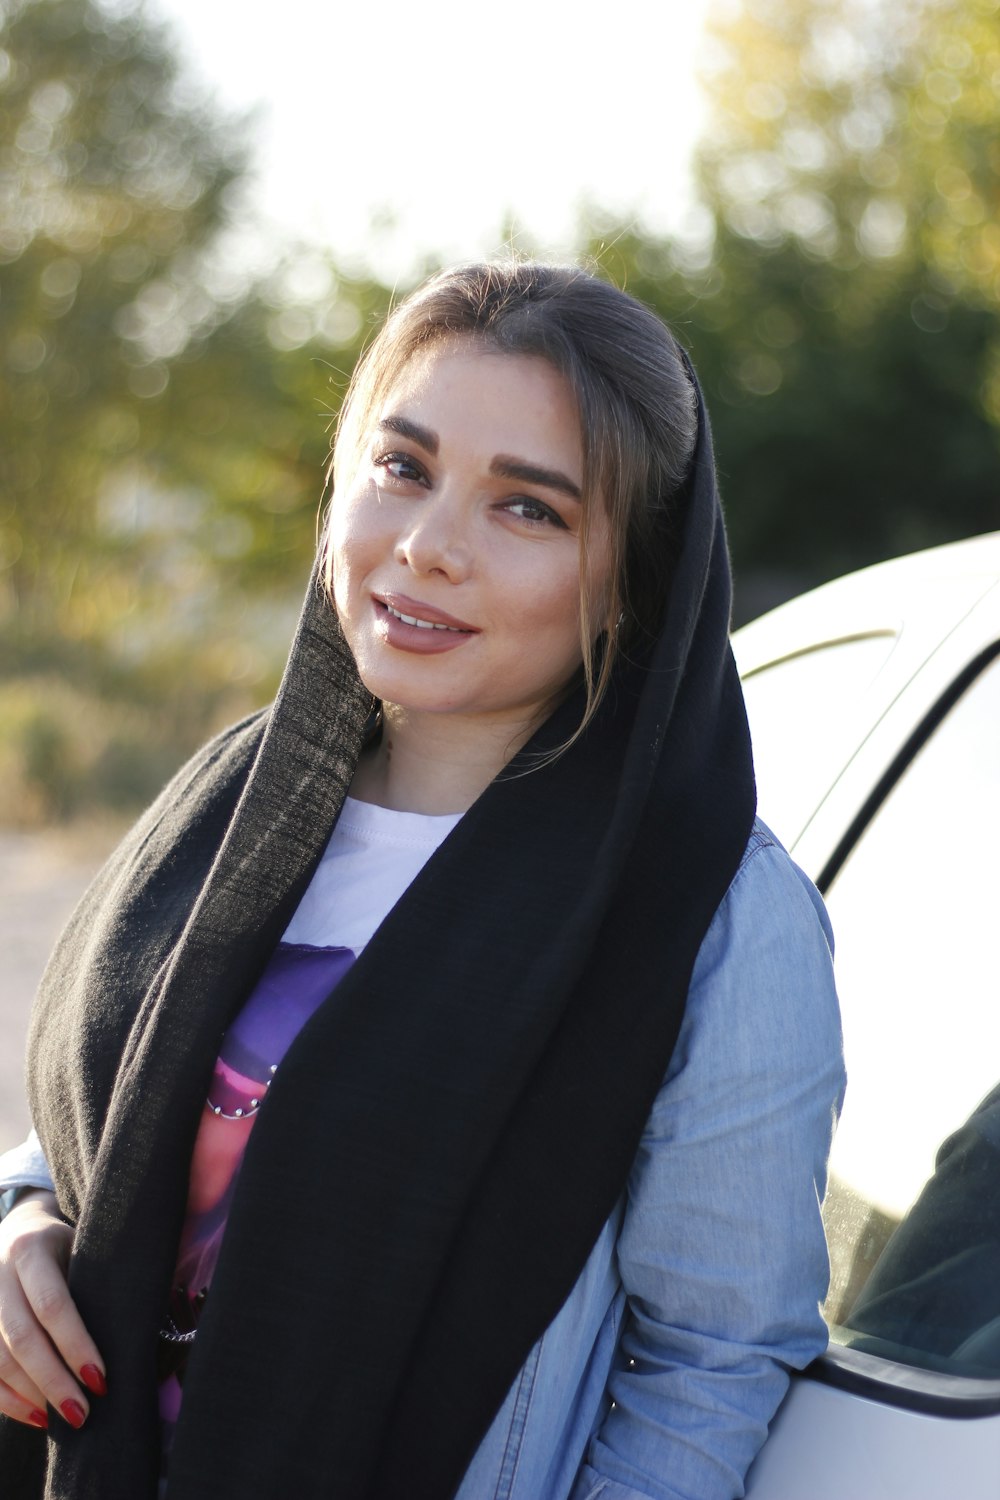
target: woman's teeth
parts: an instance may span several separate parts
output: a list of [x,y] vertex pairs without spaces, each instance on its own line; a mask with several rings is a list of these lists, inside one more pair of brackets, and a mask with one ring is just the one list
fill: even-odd
[[424,620],[404,614],[387,604],[386,607],[389,613],[406,624],[420,628],[442,630],[461,631],[461,628]]

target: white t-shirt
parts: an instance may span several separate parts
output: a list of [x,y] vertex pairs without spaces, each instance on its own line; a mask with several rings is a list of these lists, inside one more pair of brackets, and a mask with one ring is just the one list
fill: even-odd
[[281,940],[286,943],[344,947],[359,954],[389,911],[393,908],[430,857],[461,818],[462,814],[430,815],[392,810],[347,797],[336,827],[320,863]]

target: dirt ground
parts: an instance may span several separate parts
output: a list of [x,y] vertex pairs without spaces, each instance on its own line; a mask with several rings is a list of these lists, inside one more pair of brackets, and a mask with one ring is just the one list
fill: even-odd
[[22,1080],[24,1047],[30,1006],[51,947],[78,900],[115,841],[116,830],[103,828],[27,832],[0,830],[0,1152],[19,1141],[27,1131],[28,1119]]

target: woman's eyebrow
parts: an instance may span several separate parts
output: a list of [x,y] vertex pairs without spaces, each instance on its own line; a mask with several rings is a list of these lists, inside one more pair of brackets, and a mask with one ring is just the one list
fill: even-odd
[[381,417],[378,423],[378,430],[391,432],[415,442],[432,455],[436,455],[439,448],[439,438],[435,432],[398,414]]
[[582,499],[581,489],[574,481],[560,471],[548,469],[526,461],[505,455],[497,455],[490,464],[490,473],[495,476],[524,482],[558,490],[578,500]]

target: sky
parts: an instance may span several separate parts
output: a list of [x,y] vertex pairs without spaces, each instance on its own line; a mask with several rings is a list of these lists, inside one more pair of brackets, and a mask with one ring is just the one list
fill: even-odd
[[399,276],[430,252],[450,260],[502,249],[507,222],[548,254],[569,253],[578,206],[584,199],[658,229],[681,229],[691,212],[690,159],[705,113],[696,78],[697,55],[709,0],[602,0],[589,6],[553,0],[475,6],[464,0],[319,5],[316,0],[284,0],[266,7],[233,6],[232,0],[148,0],[149,11],[170,23],[190,65],[222,108],[257,111],[249,130],[257,169],[252,201],[256,235],[284,234]]

